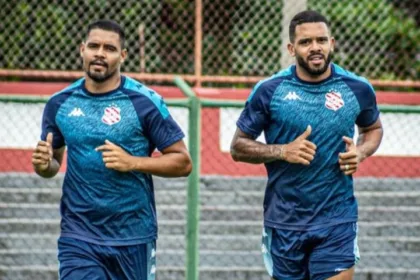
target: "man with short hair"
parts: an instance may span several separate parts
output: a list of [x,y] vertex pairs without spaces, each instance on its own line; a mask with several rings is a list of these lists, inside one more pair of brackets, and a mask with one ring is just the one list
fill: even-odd
[[[183,141],[184,134],[171,116],[162,98],[154,91],[142,84],[120,73],[120,67],[128,55],[124,45],[125,37],[123,29],[115,21],[99,20],[89,25],[86,37],[80,48],[85,76],[50,98],[44,109],[41,138],[32,156],[33,169],[42,177],[49,178],[57,174],[62,163],[64,151],[67,145],[67,171],[64,179],[61,203],[61,233],[58,241],[59,279],[72,280],[116,279],[145,280],[155,279],[155,241],[157,237],[157,223],[152,175],[167,177],[187,176],[191,170],[191,159]],[[156,147],[161,152],[160,156],[150,157]]]
[[[257,164],[264,163],[268,174],[264,203],[264,224],[262,250],[266,267],[272,279],[348,280],[353,278],[355,265],[359,259],[357,243],[357,202],[354,196],[352,174],[356,172],[361,162],[376,151],[380,144],[383,133],[374,90],[367,80],[347,71],[331,62],[335,41],[330,32],[329,25],[325,17],[314,11],[306,11],[296,14],[290,23],[288,51],[296,60],[296,64],[258,83],[254,88],[237,123],[237,129],[231,145],[231,153],[234,160]],[[267,145],[255,140],[263,130]],[[358,127],[359,135],[356,145],[353,140],[355,123]]]

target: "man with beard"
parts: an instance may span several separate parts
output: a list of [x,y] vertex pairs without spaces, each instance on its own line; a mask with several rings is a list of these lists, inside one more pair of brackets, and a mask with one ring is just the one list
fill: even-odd
[[[61,202],[61,233],[58,241],[59,279],[73,280],[88,279],[120,279],[143,280],[155,279],[155,241],[157,237],[157,223],[152,175],[167,177],[187,176],[191,170],[191,159],[183,141],[184,134],[169,113],[165,104],[158,94],[137,81],[120,74],[120,67],[128,55],[124,45],[125,37],[123,29],[114,21],[100,20],[89,25],[86,37],[80,48],[85,77],[52,96],[44,109],[41,138],[33,154],[32,161],[36,173],[45,178],[55,177],[61,165],[65,148],[67,145],[67,169],[63,184],[63,192]],[[150,157],[155,148],[162,152],[160,156]]]
[[[257,164],[264,163],[268,174],[264,203],[264,224],[262,247],[266,267],[272,279],[353,279],[355,263],[360,259],[357,244],[357,202],[354,196],[352,175],[363,160],[375,152],[381,141],[383,132],[373,88],[366,79],[357,76],[330,62],[335,43],[325,17],[315,11],[306,11],[296,14],[289,25],[290,42],[288,46],[289,53],[296,58],[296,64],[257,84],[253,90],[237,123],[237,130],[231,144],[231,153],[234,160]],[[358,126],[359,135],[357,143],[353,143],[354,125]],[[254,140],[264,131],[267,145]]]

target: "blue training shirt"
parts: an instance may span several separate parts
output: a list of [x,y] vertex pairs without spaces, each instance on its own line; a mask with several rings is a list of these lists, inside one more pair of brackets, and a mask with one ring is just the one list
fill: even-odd
[[61,236],[74,238],[101,245],[117,246],[147,243],[157,238],[157,225],[153,182],[151,175],[139,172],[120,172],[106,168],[102,158],[102,152],[95,151],[96,147],[104,144],[108,140],[119,146],[132,155],[142,157],[149,157],[155,149],[162,150],[182,139],[184,135],[180,128],[172,118],[161,96],[142,84],[128,77],[122,76],[120,88],[104,94],[90,94],[85,87],[85,78],[81,79],[51,97],[47,103],[43,114],[41,139],[45,141],[48,132],[53,132],[53,149],[67,146],[67,170],[64,180],[60,209],[61,215]]
[[296,66],[294,65],[265,80],[258,83],[253,90],[237,123],[238,128],[255,139],[264,131],[267,144],[286,144],[293,141],[306,130],[307,126],[311,125],[313,131],[307,139],[317,145],[315,157],[309,166],[289,163],[285,161],[276,161],[265,164],[269,176],[264,199],[264,226],[296,230],[315,229],[341,223],[358,221],[357,202],[354,196],[352,176],[347,176],[340,170],[338,153],[345,151],[345,143],[342,139],[343,135],[353,138],[355,124],[361,127],[367,127],[375,123],[379,115],[374,90],[367,80],[343,69],[337,65],[331,63],[332,73],[330,77],[319,83],[311,83],[300,80],[296,74]]

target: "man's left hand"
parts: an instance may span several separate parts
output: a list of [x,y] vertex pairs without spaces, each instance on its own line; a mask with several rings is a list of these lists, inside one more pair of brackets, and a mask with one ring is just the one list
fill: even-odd
[[105,144],[98,147],[94,150],[102,152],[103,160],[107,168],[122,172],[127,172],[133,170],[133,157],[127,153],[127,152],[117,145],[108,140],[105,140]]
[[346,144],[346,152],[340,153],[339,154],[339,162],[340,168],[345,174],[346,175],[350,175],[356,172],[358,168],[360,161],[360,156],[359,154],[356,146],[351,138],[344,136],[343,135],[343,140]]

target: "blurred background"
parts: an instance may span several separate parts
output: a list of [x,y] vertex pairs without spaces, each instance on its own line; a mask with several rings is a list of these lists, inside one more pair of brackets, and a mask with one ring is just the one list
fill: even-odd
[[[117,20],[125,29],[129,56],[122,69],[126,74],[150,86],[164,97],[173,116],[187,134],[186,141],[194,158],[196,169],[189,179],[155,179],[159,227],[157,280],[200,279],[268,279],[261,256],[262,206],[266,180],[265,167],[233,162],[229,154],[229,147],[240,111],[254,84],[294,62],[286,51],[289,21],[297,12],[307,9],[318,10],[330,20],[332,33],[337,41],[333,62],[369,79],[377,92],[385,133],[383,143],[375,155],[364,162],[355,176],[355,193],[359,202],[360,229],[359,244],[362,259],[356,270],[356,279],[420,279],[420,4],[420,0],[317,0],[227,0],[55,1],[10,1],[0,0],[0,110],[0,269],[0,279],[57,279],[56,241],[59,233],[59,202],[65,165],[56,179],[44,180],[33,173],[30,161],[32,150],[39,138],[42,110],[48,97],[83,75],[78,47],[84,38],[87,24],[101,18]],[[174,83],[174,76],[182,78]]]

